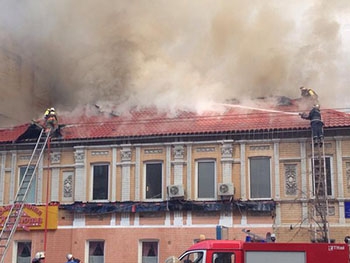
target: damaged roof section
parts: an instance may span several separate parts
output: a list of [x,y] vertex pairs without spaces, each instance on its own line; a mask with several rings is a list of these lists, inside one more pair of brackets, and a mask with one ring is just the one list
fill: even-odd
[[[310,122],[299,117],[300,108],[297,102],[284,97],[272,106],[262,101],[253,107],[236,104],[226,104],[218,105],[219,110],[200,113],[185,111],[179,111],[172,113],[160,111],[155,108],[147,108],[116,114],[106,114],[99,111],[94,114],[86,114],[82,112],[81,116],[59,116],[59,127],[53,136],[53,140],[60,141],[109,139],[116,138],[126,138],[172,136],[208,135],[219,134],[236,134],[273,133],[289,137],[289,133],[300,131],[305,133],[309,132]],[[0,130],[0,144],[19,143],[35,140],[39,135],[42,126],[33,123]],[[321,109],[322,118],[325,124],[325,130],[339,129],[344,131],[350,127],[350,114],[330,109]]]

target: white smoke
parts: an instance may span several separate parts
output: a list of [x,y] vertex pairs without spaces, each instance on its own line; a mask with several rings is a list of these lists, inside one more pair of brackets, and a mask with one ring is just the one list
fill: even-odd
[[157,1],[137,0],[124,1],[66,0],[24,1],[4,0],[0,2],[0,19],[2,30],[0,40],[10,37],[23,57],[30,58],[34,64],[47,70],[46,76],[50,78],[49,97],[50,103],[60,109],[73,109],[80,105],[97,103],[118,105],[121,112],[133,107],[155,105],[160,108],[174,111],[178,108],[203,111],[215,102],[223,102],[233,98],[243,101],[251,98],[275,95],[299,97],[299,86],[311,87],[318,93],[323,107],[348,107],[347,89],[350,81],[344,69],[349,67],[349,39],[344,38],[345,32],[349,33],[347,14],[350,10],[348,0],[324,1],[303,1],[255,0],[251,1],[231,0]]

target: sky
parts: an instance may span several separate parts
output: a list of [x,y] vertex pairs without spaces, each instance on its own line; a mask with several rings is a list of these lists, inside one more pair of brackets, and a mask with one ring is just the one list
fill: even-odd
[[[117,105],[119,111],[126,111],[131,108],[155,105],[159,108],[171,111],[179,109],[202,111],[215,108],[215,103],[224,103],[235,98],[243,104],[257,97],[284,96],[295,98],[300,96],[299,86],[312,87],[319,95],[322,108],[350,108],[348,91],[350,80],[348,72],[350,64],[350,2],[346,0],[299,0],[291,1],[269,0],[214,0],[178,0],[174,1],[162,0],[44,0],[0,0],[0,34],[10,35],[19,53],[46,71],[50,80],[49,99],[58,112],[73,111],[83,105],[96,104],[103,108]],[[2,94],[6,87],[0,87]]]

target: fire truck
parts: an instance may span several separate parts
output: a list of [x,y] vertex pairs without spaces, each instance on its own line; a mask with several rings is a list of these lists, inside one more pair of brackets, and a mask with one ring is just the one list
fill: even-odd
[[173,262],[190,263],[329,263],[333,262],[340,263],[349,263],[349,245],[345,243],[344,244],[328,243],[279,243],[247,242],[236,240],[204,240],[193,245],[178,258],[174,257],[170,257],[164,262],[169,263]]

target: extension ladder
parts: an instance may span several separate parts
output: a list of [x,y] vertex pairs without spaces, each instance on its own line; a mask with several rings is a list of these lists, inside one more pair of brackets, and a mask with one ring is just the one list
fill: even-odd
[[317,242],[321,239],[321,242],[330,242],[329,233],[329,223],[327,219],[329,212],[327,179],[327,173],[325,153],[325,148],[323,141],[321,147],[319,144],[315,144],[314,140],[312,138],[312,175],[314,190],[313,195],[312,212],[314,224],[314,241]]
[[42,129],[38,138],[34,149],[21,181],[12,205],[4,222],[2,228],[0,235],[0,263],[3,263],[5,258],[6,252],[10,245],[11,239],[20,223],[20,219],[22,214],[25,203],[26,198],[37,169],[40,160],[44,152],[46,146],[50,137],[50,130],[46,132]]

